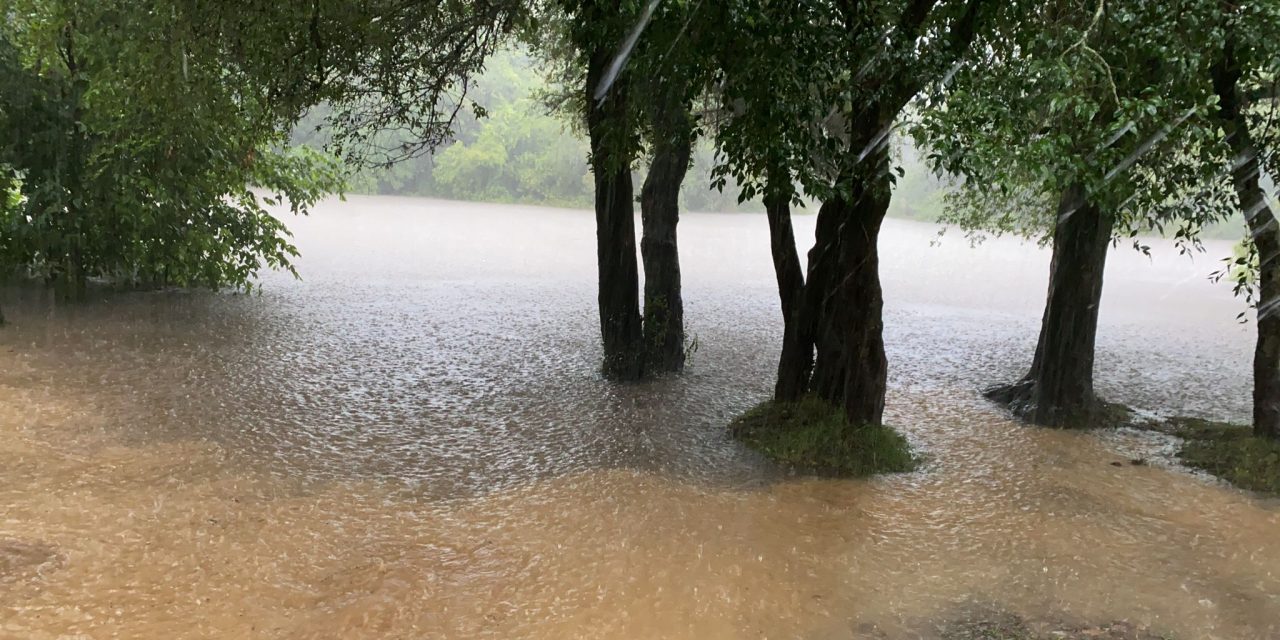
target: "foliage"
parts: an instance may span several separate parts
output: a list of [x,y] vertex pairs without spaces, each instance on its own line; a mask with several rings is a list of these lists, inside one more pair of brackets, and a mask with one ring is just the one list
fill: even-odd
[[[1210,71],[1215,83],[1229,74],[1221,74],[1231,61],[1240,75],[1234,82],[1243,123],[1244,142],[1247,150],[1223,163],[1223,173],[1234,177],[1237,172],[1256,172],[1262,189],[1270,188],[1272,199],[1264,198],[1258,205],[1269,206],[1270,214],[1257,209],[1249,210],[1236,200],[1250,231],[1232,256],[1224,259],[1225,267],[1212,275],[1216,279],[1227,279],[1233,283],[1235,293],[1244,297],[1251,306],[1257,306],[1260,267],[1257,230],[1266,229],[1268,233],[1275,233],[1276,180],[1280,175],[1280,51],[1280,44],[1273,35],[1280,29],[1280,6],[1275,3],[1241,3],[1237,5],[1221,5],[1214,54],[1223,65]],[[1240,124],[1220,121],[1220,135],[1237,130]],[[1241,157],[1251,152],[1255,157]]]
[[956,184],[935,174],[928,165],[923,151],[914,147],[909,137],[894,137],[896,150],[893,159],[894,164],[901,170],[894,187],[894,196],[887,211],[887,216],[929,222],[938,222],[943,217],[947,195],[955,193]]
[[732,433],[750,447],[787,466],[807,472],[846,477],[860,477],[882,473],[905,472],[913,470],[918,463],[905,439],[891,428],[880,425],[853,425],[848,423],[842,411],[815,397],[807,397],[795,403],[766,402],[752,409],[734,421],[730,428]]
[[332,163],[314,153],[282,151],[282,121],[272,107],[266,106],[225,65],[214,44],[190,37],[196,18],[176,12],[151,11],[123,0],[89,4],[59,0],[9,0],[2,11],[12,18],[0,31],[5,46],[0,55],[0,112],[6,113],[8,137],[0,152],[11,169],[5,178],[21,182],[21,206],[6,210],[0,224],[4,241],[0,254],[5,271],[17,270],[51,281],[73,295],[93,276],[134,284],[250,288],[255,271],[264,266],[287,268],[295,252],[282,225],[264,206],[286,199],[294,213],[302,213],[339,184]]
[[285,149],[288,131],[309,107],[327,102],[334,154],[359,165],[383,164],[429,151],[448,139],[459,112],[484,110],[466,98],[474,73],[527,13],[526,3],[447,0],[405,3],[398,0],[287,2],[268,0],[158,0],[154,2],[54,0],[0,0],[0,13],[6,16],[0,100],[9,125],[2,158],[11,169],[4,179],[20,178],[25,198],[21,212],[5,217],[4,263],[78,290],[89,277],[170,284],[245,287],[260,266],[286,267],[295,253],[280,222],[263,207],[284,200],[295,213],[306,211],[323,194],[339,186],[339,175],[329,156]]
[[[579,115],[564,112],[560,103],[547,104],[547,96],[556,91],[552,64],[524,47],[502,49],[490,58],[469,93],[475,102],[486,106],[482,115],[466,112],[459,114],[449,141],[435,151],[388,166],[358,167],[349,176],[348,191],[355,193],[420,196],[462,200],[560,206],[590,207],[592,200],[591,183],[587,161],[587,145],[580,127],[574,126]],[[757,207],[754,203],[739,206],[735,193],[724,193],[711,187],[714,150],[709,140],[697,144],[689,177],[682,186],[681,199],[687,209],[699,211],[732,211]],[[332,142],[328,107],[320,106],[307,115],[293,132],[293,142],[320,149]],[[384,131],[376,144],[391,148],[402,134]],[[645,167],[639,166],[637,183]]]
[[354,164],[379,167],[428,152],[448,140],[459,114],[484,109],[469,98],[474,77],[506,37],[526,23],[529,4],[515,0],[424,0],[416,3],[399,0],[280,2],[276,0],[167,0],[180,11],[201,17],[201,38],[222,44],[226,67],[252,80],[253,89],[292,123],[314,105],[327,103],[326,119],[331,131],[331,152]]
[[885,166],[873,160],[887,149],[899,113],[918,91],[940,84],[976,29],[992,20],[983,2],[874,2],[857,5],[802,1],[745,0],[722,4],[709,20],[723,39],[715,48],[721,75],[716,81],[719,116],[715,129],[722,162],[717,174],[742,183],[744,198],[775,189],[799,202],[801,192],[822,201],[851,185],[845,178],[864,171],[880,172]]
[[918,139],[935,151],[930,162],[940,172],[963,177],[963,189],[949,200],[948,219],[968,229],[1037,235],[1053,228],[1053,204],[1069,185],[1082,184],[1092,202],[1118,215],[1117,234],[1133,237],[1143,230],[1170,231],[1179,242],[1193,244],[1201,227],[1230,215],[1230,186],[1219,171],[1225,156],[1210,119],[1214,100],[1198,75],[1208,58],[1202,41],[1187,42],[1186,34],[1206,33],[1214,18],[1205,1],[1185,0],[1169,5],[1135,0],[1088,5],[1070,2],[1033,3],[1021,8],[1019,17],[990,32],[978,45],[983,54],[964,63],[953,74],[946,95],[933,98],[912,130]]

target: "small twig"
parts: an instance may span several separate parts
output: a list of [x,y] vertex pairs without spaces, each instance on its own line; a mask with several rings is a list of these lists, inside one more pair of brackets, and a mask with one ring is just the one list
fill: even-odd
[[1119,103],[1118,92],[1114,77],[1110,66],[1102,55],[1088,45],[1087,41],[1097,27],[1105,13],[1105,0],[1099,0],[1097,7],[1088,26],[1081,35],[1080,39],[1065,50],[1062,55],[1063,59],[1077,48],[1093,56],[1100,65],[1106,76],[1113,99],[1118,107]]

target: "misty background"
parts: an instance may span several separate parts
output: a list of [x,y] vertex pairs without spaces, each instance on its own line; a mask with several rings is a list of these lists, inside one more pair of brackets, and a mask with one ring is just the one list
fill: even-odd
[[[381,168],[355,169],[348,178],[347,191],[352,194],[411,196],[467,201],[586,208],[592,207],[592,181],[587,162],[588,143],[567,117],[553,113],[544,98],[556,90],[539,68],[538,61],[521,48],[500,51],[487,62],[486,69],[468,92],[469,100],[485,108],[483,116],[466,109],[458,115],[453,142],[443,145],[436,152]],[[907,136],[897,136],[893,153],[902,170],[888,214],[893,217],[934,222],[943,219],[945,186],[925,165],[925,156],[912,146]],[[694,148],[692,166],[681,188],[682,209],[699,212],[764,212],[759,199],[738,203],[739,191],[731,179],[723,192],[711,186],[716,153],[712,142],[703,137]],[[322,127],[328,110],[314,109],[294,130],[293,143],[322,149],[330,138]],[[385,149],[400,145],[394,133],[385,133],[375,142]],[[796,213],[817,213],[812,204]],[[644,177],[644,162],[637,167],[637,178]]]

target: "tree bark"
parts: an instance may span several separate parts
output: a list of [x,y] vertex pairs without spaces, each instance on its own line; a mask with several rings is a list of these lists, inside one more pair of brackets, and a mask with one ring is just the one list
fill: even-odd
[[677,237],[680,189],[689,166],[693,136],[692,117],[689,107],[675,88],[659,89],[663,94],[656,99],[652,119],[654,156],[642,188],[641,203],[643,232],[641,246],[645,278],[644,291],[644,320],[643,324],[646,372],[675,372],[684,369],[684,344],[683,307]]
[[887,383],[887,363],[883,339],[883,295],[878,272],[878,237],[891,195],[886,158],[872,158],[871,170],[857,179],[850,190],[853,200],[847,202],[842,195],[832,202],[832,208],[840,217],[834,277],[827,279],[818,340],[818,357],[812,387],[814,393],[835,405],[843,407],[847,419],[853,424],[878,424],[882,422]]
[[[890,128],[912,97],[922,88],[924,80],[895,65],[883,65],[884,72],[866,82],[877,89],[879,96],[840,118],[848,127],[847,151],[852,157],[839,176],[839,192],[825,201],[819,211],[813,248],[808,253],[808,267],[795,317],[787,324],[799,333],[786,332],[774,398],[781,400],[795,399],[807,391],[842,409],[851,425],[882,423],[887,381],[887,366],[883,338],[883,294],[878,273],[878,236],[893,192],[886,141]],[[964,54],[974,37],[983,0],[968,0],[961,15],[941,42],[943,52],[953,60]],[[928,1],[907,7],[898,26],[902,42],[916,42],[933,12],[934,2]],[[860,22],[855,4],[841,5],[853,25]],[[784,281],[794,282],[794,278],[778,269],[780,291],[786,308]],[[777,247],[781,233],[772,238]],[[775,249],[775,270],[780,263]]]
[[843,337],[831,324],[835,303],[833,294],[838,282],[844,277],[841,273],[842,230],[845,220],[849,215],[847,203],[839,198],[832,198],[823,203],[819,210],[815,231],[815,242],[808,254],[808,269],[802,306],[800,310],[802,327],[808,331],[812,344],[813,364],[807,390],[839,406],[843,404],[841,395],[844,379]]
[[[1280,304],[1280,244],[1280,227],[1274,214],[1262,198],[1255,173],[1252,190],[1256,190],[1259,199],[1248,205],[1242,192],[1241,199],[1245,211],[1257,210],[1247,221],[1259,255],[1257,314],[1257,341],[1255,347],[1253,367],[1254,382],[1253,399],[1253,432],[1255,436],[1280,441],[1280,315],[1277,308]],[[1255,157],[1251,162],[1256,167]]]
[[986,395],[991,399],[1008,404],[1015,414],[1034,423],[1054,427],[1086,427],[1096,417],[1101,406],[1093,390],[1092,379],[1099,308],[1102,293],[1104,269],[1115,216],[1090,202],[1082,186],[1074,185],[1064,191],[1060,201],[1055,228],[1047,300],[1035,355],[1029,372],[1019,381],[987,390]]
[[1280,226],[1274,213],[1268,205],[1260,183],[1261,169],[1256,148],[1245,117],[1246,105],[1239,86],[1242,71],[1236,56],[1234,35],[1228,35],[1222,56],[1211,72],[1214,88],[1219,100],[1219,117],[1228,143],[1233,153],[1233,183],[1258,256],[1257,338],[1253,366],[1253,433],[1258,437],[1280,440],[1280,315],[1276,312],[1280,303]]
[[887,156],[879,152],[867,161],[866,171],[848,179],[847,191],[826,201],[819,211],[814,246],[809,255],[809,266],[798,326],[808,333],[815,355],[807,390],[835,406],[842,407],[851,424],[878,424],[882,423],[887,380],[887,366],[883,338],[883,294],[878,273],[878,237],[891,195]]
[[782,184],[786,179],[772,174],[769,179],[768,192],[764,202],[770,231],[771,251],[784,323],[783,345],[779,360],[775,390],[775,401],[788,402],[799,400],[806,393],[813,362],[813,343],[812,332],[806,330],[806,319],[802,312],[805,289],[805,279],[796,246],[790,208],[790,184]]
[[608,378],[618,380],[636,380],[643,376],[642,323],[639,308],[638,278],[630,153],[624,148],[627,137],[623,128],[628,126],[626,81],[619,77],[599,105],[592,98],[593,91],[606,71],[611,59],[611,52],[602,47],[592,54],[586,80],[587,122],[591,148],[591,163],[595,192],[594,205],[597,229],[598,299],[603,350],[602,372]]
[[886,178],[881,184],[871,186],[853,209],[853,216],[845,225],[842,241],[842,259],[845,276],[837,295],[842,313],[837,318],[846,337],[845,358],[845,385],[842,393],[846,416],[854,424],[882,424],[887,385],[887,362],[883,338],[883,295],[878,270],[878,236],[890,202],[891,186]]

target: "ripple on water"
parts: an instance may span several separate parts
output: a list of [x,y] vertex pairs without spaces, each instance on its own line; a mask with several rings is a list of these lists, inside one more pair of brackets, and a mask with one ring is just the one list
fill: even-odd
[[[9,326],[0,335],[0,573],[25,577],[0,583],[0,633],[32,638],[111,633],[142,637],[386,638],[761,637],[926,637],[977,601],[1029,619],[1126,620],[1189,638],[1269,638],[1280,634],[1280,519],[1276,507],[1159,463],[1169,444],[1133,434],[1080,434],[1025,428],[982,400],[978,387],[1021,374],[1034,343],[1047,258],[1033,248],[997,240],[976,253],[952,246],[930,249],[931,228],[889,222],[883,246],[891,386],[886,415],[929,459],[921,472],[862,481],[790,478],[726,439],[728,419],[769,394],[779,328],[768,258],[767,226],[754,216],[686,216],[682,225],[688,320],[699,345],[687,374],[634,385],[609,385],[596,374],[593,232],[589,213],[355,197],[296,222],[303,282],[270,276],[263,296],[162,293],[102,295],[84,305],[59,306],[28,290],[4,291]],[[1181,262],[1147,273],[1118,253],[1109,273],[1098,359],[1098,388],[1109,398],[1153,410],[1239,418],[1248,414],[1248,335],[1233,324],[1235,306],[1219,290],[1180,275]],[[1110,462],[1153,457],[1158,464],[1114,467]]]

